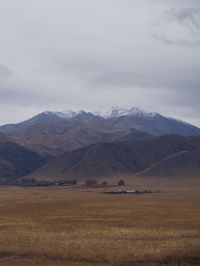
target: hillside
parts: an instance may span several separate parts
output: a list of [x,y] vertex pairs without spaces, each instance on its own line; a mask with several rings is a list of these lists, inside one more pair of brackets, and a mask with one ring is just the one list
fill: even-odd
[[127,130],[122,128],[120,129],[116,128],[106,125],[96,125],[92,123],[87,122],[73,121],[67,121],[51,124],[40,124],[32,126],[25,128],[19,129],[9,133],[9,136],[13,138],[21,144],[26,146],[28,143],[31,149],[42,155],[47,156],[58,156],[68,151],[73,150],[97,143],[104,142],[116,141],[121,140],[142,140],[153,137],[149,133],[134,129]]
[[172,135],[159,137],[143,141],[104,143],[100,143],[66,153],[58,159],[52,161],[32,174],[30,177],[38,179],[50,179],[57,180],[61,179],[66,180],[74,179],[97,178],[107,178],[113,176],[127,174],[133,174],[141,171],[168,157],[183,151],[192,151],[200,147],[200,137],[183,137]]
[[46,160],[36,153],[25,148],[15,143],[9,141],[8,142],[6,136],[4,141],[1,138],[0,145],[0,181],[8,179],[12,179],[19,178],[31,173],[32,172],[46,163]]
[[194,176],[199,178],[200,174],[200,149],[194,149],[196,150],[189,151],[185,151],[179,152],[160,161],[154,165],[150,167],[138,175],[138,176],[143,177],[174,177],[186,177],[190,178]]

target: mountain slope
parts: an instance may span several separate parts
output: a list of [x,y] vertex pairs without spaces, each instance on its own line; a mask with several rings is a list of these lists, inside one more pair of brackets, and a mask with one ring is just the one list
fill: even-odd
[[7,134],[0,132],[0,142],[10,141],[10,138]]
[[152,116],[143,116],[139,115],[133,116],[129,116],[115,117],[108,119],[109,123],[113,127],[118,128],[122,128],[126,129],[135,128],[135,129],[147,132],[150,134],[155,135],[175,134],[179,135],[184,136],[200,135],[200,129],[194,126],[187,123],[170,118],[167,118],[159,114],[156,114]]
[[131,174],[139,172],[149,167],[159,161],[172,155],[182,151],[191,151],[200,147],[200,137],[194,137],[164,136],[144,141],[130,142],[100,143],[66,153],[58,159],[52,161],[31,175],[32,178],[41,179],[67,179],[76,178],[76,179],[109,177],[114,175]]
[[147,169],[138,175],[141,177],[187,177],[189,178],[193,176],[200,176],[200,149],[194,149],[196,150],[188,151],[184,151],[177,153],[162,160]]
[[53,124],[58,122],[62,122],[63,120],[64,119],[55,113],[51,112],[43,112],[23,122],[16,124],[10,124],[4,125],[0,127],[0,131],[5,132],[11,132],[15,130],[26,128],[34,125],[43,124],[47,124],[51,123]]
[[133,129],[128,130],[113,128],[109,126],[105,125],[96,125],[92,123],[87,122],[73,121],[66,121],[64,122],[57,123],[51,124],[42,124],[36,125],[21,129],[19,129],[9,133],[9,136],[20,141],[25,143],[25,145],[29,144],[30,148],[40,154],[48,158],[47,154],[48,155],[57,156],[62,154],[68,151],[83,147],[89,145],[101,142],[123,140],[140,140],[147,139],[153,136],[148,133]]
[[45,164],[46,162],[43,158],[36,153],[29,150],[15,143],[5,140],[4,142],[1,138],[0,145],[0,177],[1,179],[12,178],[17,178],[22,177],[28,174]]

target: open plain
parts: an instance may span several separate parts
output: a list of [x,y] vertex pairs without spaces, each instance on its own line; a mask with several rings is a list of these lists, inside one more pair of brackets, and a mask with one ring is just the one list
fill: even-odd
[[200,265],[200,206],[199,179],[170,181],[162,180],[157,181],[133,179],[127,187],[142,189],[160,190],[161,193],[137,195],[112,195],[102,194],[103,189],[88,189],[77,186],[73,188],[64,187],[34,188],[0,187],[0,265],[90,265],[125,265]]

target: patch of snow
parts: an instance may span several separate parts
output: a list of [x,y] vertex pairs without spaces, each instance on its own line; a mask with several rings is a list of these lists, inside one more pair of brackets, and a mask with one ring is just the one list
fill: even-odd
[[158,115],[157,113],[152,113],[154,112],[149,113],[137,107],[134,107],[130,109],[123,108],[117,107],[113,107],[108,111],[103,114],[102,112],[101,116],[103,116],[105,118],[115,118],[123,116],[130,116],[147,117],[154,117]]
[[45,114],[50,115],[52,114],[60,118],[68,120],[74,118],[76,116],[81,114],[82,113],[84,112],[82,111],[75,111],[69,110],[65,110],[61,112],[49,111],[44,112]]

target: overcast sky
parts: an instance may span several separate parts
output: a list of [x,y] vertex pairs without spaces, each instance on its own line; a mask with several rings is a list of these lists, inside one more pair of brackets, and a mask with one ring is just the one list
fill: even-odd
[[182,119],[200,126],[200,0],[194,0],[37,0],[0,0],[0,124],[20,121],[45,110],[54,110],[79,109],[95,111],[100,110],[105,110],[113,106],[130,107],[134,106]]

